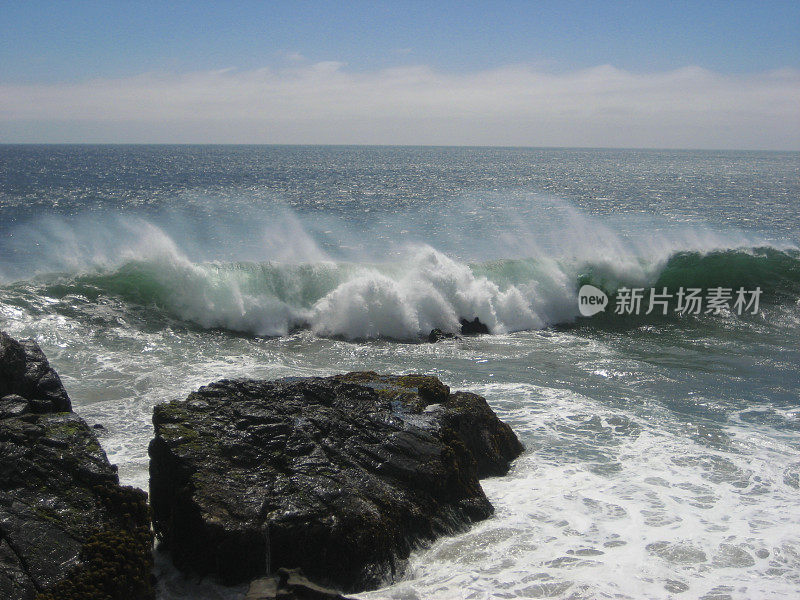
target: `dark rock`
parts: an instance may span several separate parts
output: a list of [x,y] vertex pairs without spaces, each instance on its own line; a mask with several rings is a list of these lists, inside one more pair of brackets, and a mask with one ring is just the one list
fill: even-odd
[[509,457],[516,457],[525,449],[509,426],[498,419],[483,397],[476,394],[464,392],[456,392],[449,395],[448,401],[439,408],[434,408],[434,414],[438,416],[442,425],[456,432],[476,460],[477,476],[481,478],[504,475],[508,472],[510,465]]
[[15,394],[10,394],[1,398],[0,399],[0,418],[3,418],[19,416],[32,412],[31,404],[27,399]]
[[199,389],[185,400],[158,405],[154,412],[155,437],[150,446],[151,501],[155,532],[179,568],[202,574],[216,573],[227,583],[247,581],[282,568],[300,568],[315,581],[347,591],[374,588],[399,574],[412,547],[491,515],[493,510],[478,483],[478,475],[503,473],[522,448],[510,428],[498,420],[481,396],[453,393],[436,378],[418,375],[382,376],[369,372],[332,377],[268,381],[224,380]]
[[445,332],[440,329],[434,328],[430,333],[428,337],[428,342],[435,343],[445,339],[460,339],[459,337],[452,333]]
[[282,568],[273,576],[254,580],[250,585],[244,600],[350,600],[335,591],[318,585],[308,580],[300,569],[288,569]]
[[472,321],[462,318],[460,320],[462,335],[477,335],[490,333],[488,327],[479,320],[476,316]]
[[0,400],[0,585],[0,598],[12,600],[67,600],[79,598],[89,600],[144,600],[154,597],[150,581],[152,537],[145,492],[120,486],[116,473],[87,424],[70,410],[70,401],[58,378],[34,342],[17,342],[0,332],[0,387],[5,395]]
[[0,397],[17,394],[32,403],[31,407],[38,412],[56,412],[71,411],[71,403],[58,375],[50,366],[48,361],[36,342],[32,340],[17,341],[0,331]]

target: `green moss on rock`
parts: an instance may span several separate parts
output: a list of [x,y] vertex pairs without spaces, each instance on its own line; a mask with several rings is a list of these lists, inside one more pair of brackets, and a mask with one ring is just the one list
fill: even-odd
[[146,494],[141,490],[120,486],[115,466],[110,464],[93,431],[81,418],[71,412],[69,398],[35,342],[15,342],[0,332],[0,393],[0,403],[0,454],[3,458],[3,467],[0,471],[0,515],[3,525],[0,535],[0,546],[14,549],[0,565],[0,579],[10,583],[3,600],[71,600],[148,600],[155,597],[151,580],[153,542]]

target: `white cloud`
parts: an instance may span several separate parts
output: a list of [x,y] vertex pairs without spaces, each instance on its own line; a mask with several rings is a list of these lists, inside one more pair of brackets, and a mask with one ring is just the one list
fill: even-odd
[[452,144],[800,149],[800,71],[789,69],[746,75],[723,75],[695,67],[655,73],[632,73],[606,65],[585,70],[555,74],[520,65],[460,74],[441,73],[426,66],[401,67],[368,72],[349,71],[343,63],[331,61],[274,69],[205,71],[185,74],[147,73],[128,78],[45,85],[0,84],[0,138],[4,141],[42,141]]
[[283,57],[288,61],[297,63],[306,61],[306,57],[300,53],[295,51],[290,52],[284,52]]

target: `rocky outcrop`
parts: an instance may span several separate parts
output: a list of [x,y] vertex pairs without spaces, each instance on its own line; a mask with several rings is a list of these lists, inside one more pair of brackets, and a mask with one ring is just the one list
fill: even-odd
[[71,403],[58,375],[50,366],[44,354],[34,340],[16,341],[4,332],[0,332],[0,398],[10,395],[16,395],[27,399],[31,408],[38,412],[71,412]]
[[150,573],[152,566],[152,538],[145,492],[120,486],[115,468],[108,461],[93,432],[82,419],[70,411],[70,401],[58,377],[34,341],[17,342],[0,331],[0,522],[0,598],[15,600],[101,600],[145,600],[153,597]]
[[476,317],[472,321],[462,318],[460,319],[461,331],[462,335],[481,335],[490,333],[489,328]]
[[480,486],[477,477],[504,473],[523,448],[511,430],[497,418],[481,396],[453,392],[433,376],[383,376],[368,372],[325,378],[289,379],[272,381],[224,380],[202,388],[185,399],[156,406],[153,419],[156,436],[150,446],[151,501],[155,532],[179,568],[204,574],[214,573],[228,583],[247,581],[282,568],[301,568],[313,581],[347,591],[375,588],[402,571],[404,560],[415,545],[489,516],[493,511]]

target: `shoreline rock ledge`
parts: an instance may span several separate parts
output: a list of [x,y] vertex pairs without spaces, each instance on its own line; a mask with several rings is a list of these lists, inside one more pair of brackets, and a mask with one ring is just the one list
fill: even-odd
[[373,372],[357,372],[325,378],[289,378],[272,381],[224,380],[203,387],[183,400],[158,405],[154,411],[155,436],[150,445],[150,495],[155,533],[179,569],[201,575],[214,574],[227,584],[246,582],[283,569],[301,569],[311,582],[349,592],[374,589],[400,575],[410,551],[416,546],[490,516],[494,512],[477,479],[505,473],[523,447],[509,426],[499,420],[481,395],[451,391],[435,377],[416,375],[379,375]]
[[134,488],[120,486],[116,469],[108,460],[91,428],[71,410],[71,402],[59,378],[36,343],[30,340],[19,342],[0,331],[0,598],[11,600],[146,600],[154,597],[151,579],[152,561],[152,536],[145,492]]

